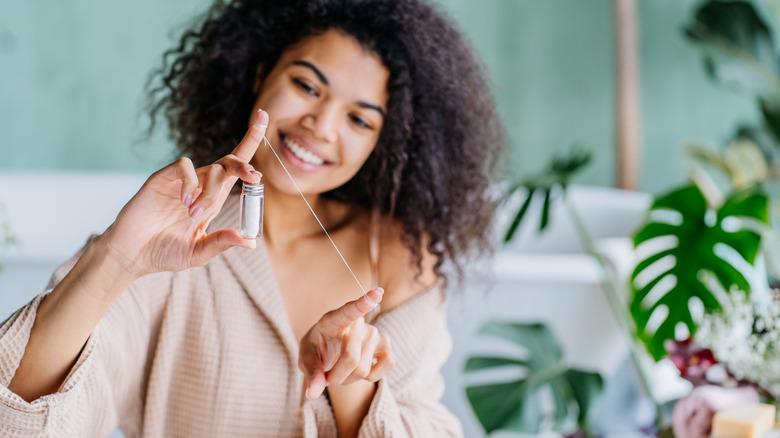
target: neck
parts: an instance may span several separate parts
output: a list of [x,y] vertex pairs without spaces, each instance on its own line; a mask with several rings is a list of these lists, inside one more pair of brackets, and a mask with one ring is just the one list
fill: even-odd
[[[266,203],[264,220],[265,236],[268,246],[287,246],[300,239],[324,236],[324,232],[300,195],[296,193],[292,194],[282,192],[266,183],[265,196]],[[340,203],[327,200],[318,195],[306,195],[307,200],[327,231],[331,232],[342,226],[349,219],[351,208]]]

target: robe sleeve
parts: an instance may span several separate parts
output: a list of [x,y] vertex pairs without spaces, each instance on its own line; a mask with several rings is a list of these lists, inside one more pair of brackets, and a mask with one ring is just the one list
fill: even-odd
[[119,411],[130,421],[140,416],[137,407],[141,401],[139,381],[144,368],[142,364],[148,349],[148,308],[128,290],[112,306],[94,330],[58,391],[29,402],[7,389],[18,368],[30,337],[40,303],[69,272],[83,252],[82,251],[56,270],[46,290],[0,325],[0,437],[66,437],[107,436],[119,426]]

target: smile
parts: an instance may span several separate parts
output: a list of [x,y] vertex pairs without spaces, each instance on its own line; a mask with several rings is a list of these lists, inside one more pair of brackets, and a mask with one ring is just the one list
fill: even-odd
[[319,166],[325,163],[325,160],[321,157],[306,149],[299,144],[294,140],[290,139],[286,137],[281,137],[284,144],[293,154],[297,158],[305,163],[317,166]]

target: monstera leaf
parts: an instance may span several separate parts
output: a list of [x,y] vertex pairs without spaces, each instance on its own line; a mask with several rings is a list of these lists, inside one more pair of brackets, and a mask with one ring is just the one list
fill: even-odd
[[[522,376],[514,380],[470,386],[466,389],[468,398],[480,422],[488,433],[501,429],[524,433],[538,433],[541,425],[546,418],[552,417],[554,429],[562,432],[566,424],[575,417],[581,431],[589,432],[596,405],[603,391],[603,380],[598,373],[566,368],[562,362],[562,352],[556,339],[545,324],[525,324],[498,322],[490,322],[481,329],[481,334],[497,336],[520,346],[517,357],[495,356],[476,356],[469,358],[465,368],[466,373],[512,367],[520,371]],[[543,391],[549,391],[552,395],[552,413],[545,410]]]
[[780,87],[778,57],[772,34],[769,28],[750,3],[742,1],[712,1],[704,4],[697,12],[693,23],[685,29],[686,35],[694,41],[701,44],[706,51],[705,64],[707,71],[713,79],[725,85],[766,96],[777,94]]
[[[757,232],[735,223],[745,224],[744,219],[749,218],[764,224],[768,223],[768,198],[758,191],[742,191],[731,195],[717,212],[709,209],[706,200],[697,186],[689,185],[672,192],[656,200],[651,207],[651,212],[664,211],[677,215],[678,219],[667,222],[652,220],[643,227],[634,238],[635,246],[659,238],[671,238],[674,243],[647,257],[638,264],[631,277],[631,285],[634,295],[630,307],[633,318],[637,326],[637,334],[647,347],[651,355],[657,360],[664,356],[663,341],[675,338],[675,328],[680,323],[685,323],[691,335],[696,332],[696,326],[689,306],[692,298],[699,298],[706,312],[721,308],[717,293],[701,273],[707,273],[718,281],[721,287],[727,291],[734,287],[749,292],[749,284],[742,272],[734,266],[735,260],[719,255],[718,246],[724,245],[752,265],[758,252],[761,237]],[[668,313],[657,328],[653,329],[648,325],[654,312]],[[673,280],[671,289],[661,294],[656,286],[667,278]],[[660,272],[656,263],[664,259],[670,262],[672,266]],[[640,275],[651,278],[644,284],[638,284],[637,280]]]

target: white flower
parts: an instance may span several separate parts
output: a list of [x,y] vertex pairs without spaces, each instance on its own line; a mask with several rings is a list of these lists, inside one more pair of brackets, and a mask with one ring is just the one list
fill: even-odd
[[729,294],[731,305],[725,306],[721,312],[716,312],[705,315],[695,336],[696,343],[711,350],[718,361],[726,366],[735,377],[751,381],[769,392],[775,400],[780,400],[780,347],[776,347],[780,338],[780,328],[777,319],[780,314],[780,297],[775,296],[766,303],[751,302],[743,291],[733,291]]

